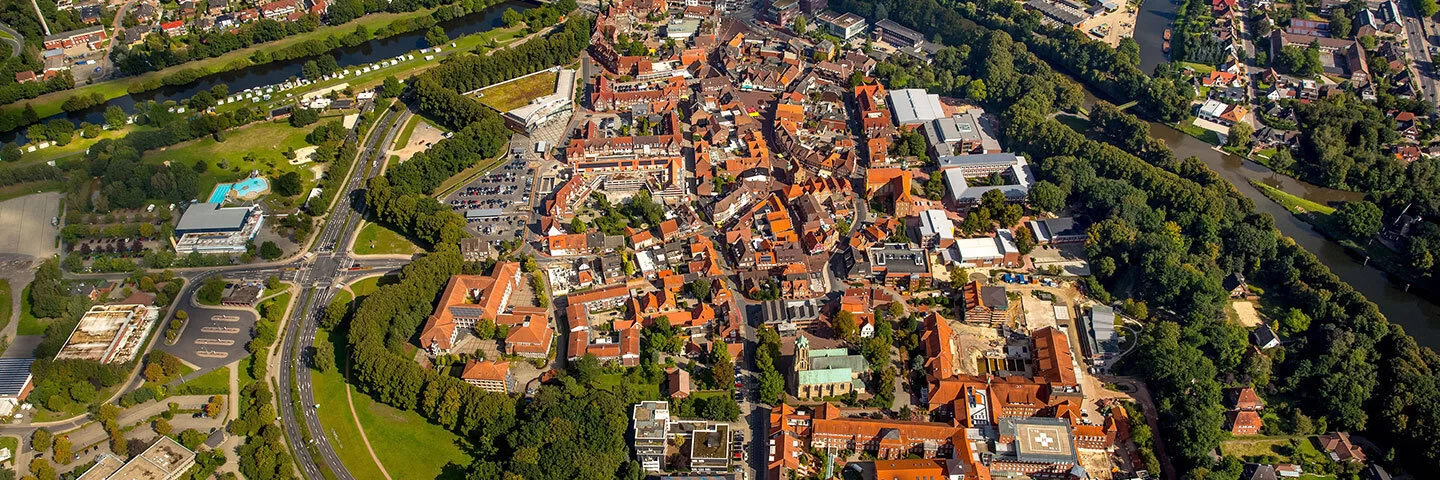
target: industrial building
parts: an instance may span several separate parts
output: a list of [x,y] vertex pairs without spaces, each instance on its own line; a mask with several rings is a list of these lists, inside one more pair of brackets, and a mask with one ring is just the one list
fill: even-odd
[[105,364],[126,362],[132,359],[158,318],[159,309],[137,304],[118,305],[96,305],[84,314],[55,358],[57,360],[86,360]]

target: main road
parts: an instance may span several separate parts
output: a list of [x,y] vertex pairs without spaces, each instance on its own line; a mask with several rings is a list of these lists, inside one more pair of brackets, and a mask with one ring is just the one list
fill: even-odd
[[[317,407],[311,383],[311,370],[302,365],[301,359],[308,359],[307,349],[313,342],[318,324],[318,317],[323,314],[335,292],[346,280],[355,276],[350,269],[355,263],[344,249],[363,215],[364,201],[357,203],[368,180],[378,174],[396,135],[410,114],[390,111],[380,120],[376,131],[367,139],[342,195],[312,247],[313,256],[307,255],[294,281],[302,290],[287,322],[280,355],[280,386],[276,394],[281,423],[304,477],[315,479],[324,478],[317,462],[317,455],[336,479],[354,480],[330,445],[315,411]],[[309,434],[302,434],[301,421]],[[296,418],[297,410],[303,418]]]

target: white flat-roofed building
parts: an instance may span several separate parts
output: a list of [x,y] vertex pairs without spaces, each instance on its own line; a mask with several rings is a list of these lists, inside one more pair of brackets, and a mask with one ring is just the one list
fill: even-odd
[[922,89],[891,90],[888,97],[895,121],[900,125],[917,125],[944,117],[944,110],[937,94],[931,94]]
[[104,364],[128,362],[143,343],[146,336],[158,318],[159,309],[137,304],[121,305],[96,305],[84,314],[55,358],[59,360],[71,359],[93,361]]
[[954,242],[954,223],[948,218],[943,210],[933,209],[924,211],[920,215],[920,243],[922,247],[927,249],[939,247],[943,248]]
[[959,255],[959,259],[962,266],[977,267],[990,267],[1016,265],[1020,264],[1020,255],[1012,234],[1009,230],[999,229],[993,237],[961,239],[955,241],[955,245]]
[[194,463],[196,454],[168,436],[160,436],[152,445],[139,455],[117,467],[114,465],[121,461],[116,457],[102,458],[97,465],[80,476],[77,480],[172,480],[182,477]]
[[[966,206],[977,204],[985,193],[991,190],[1001,190],[1006,196],[1008,201],[1016,202],[1024,200],[1028,194],[1028,189],[1033,180],[1033,174],[1025,158],[1010,153],[940,157],[938,161],[948,189],[949,200],[955,205]],[[979,186],[971,186],[967,178],[987,177],[995,174],[1001,175],[1001,183]]]

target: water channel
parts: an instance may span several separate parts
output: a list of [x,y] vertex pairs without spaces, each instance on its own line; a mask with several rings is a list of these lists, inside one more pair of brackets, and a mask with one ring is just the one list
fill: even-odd
[[1138,13],[1133,37],[1139,46],[1141,59],[1140,68],[1145,74],[1153,74],[1155,66],[1168,61],[1167,55],[1163,50],[1163,33],[1175,21],[1177,12],[1180,5],[1180,0],[1143,0],[1142,4]]
[[[65,118],[76,124],[83,122],[103,124],[103,111],[111,105],[119,106],[132,113],[134,104],[149,100],[160,101],[187,99],[197,93],[219,84],[226,84],[231,92],[237,92],[250,88],[278,84],[288,79],[300,77],[303,64],[314,56],[268,63],[207,76],[187,85],[169,86],[145,92],[119,97],[86,110],[64,113],[42,119],[42,123],[57,118]],[[424,29],[382,39],[376,39],[354,47],[344,47],[330,51],[341,68],[376,62],[427,47]],[[524,1],[512,0],[500,3],[482,11],[440,23],[451,38],[478,33],[502,26],[502,13],[512,8],[521,13],[538,5]],[[15,131],[0,133],[0,141],[23,140],[23,128]]]
[[[1313,228],[1264,195],[1248,181],[1255,180],[1316,202],[1330,205],[1363,199],[1363,193],[1342,191],[1313,185],[1272,171],[1257,163],[1218,151],[1208,144],[1164,124],[1150,122],[1151,136],[1164,140],[1179,159],[1195,156],[1253,201],[1257,211],[1267,213],[1274,217],[1276,227],[1285,235],[1294,239],[1297,244],[1314,254],[1338,276],[1377,305],[1390,321],[1400,325],[1421,345],[1440,350],[1440,305],[1425,297],[1422,291],[1406,292],[1404,283],[1398,284],[1382,271],[1362,264],[1339,245],[1317,232]],[[1087,91],[1087,104],[1093,104],[1095,98]],[[1148,0],[1145,4],[1166,2],[1166,0]]]

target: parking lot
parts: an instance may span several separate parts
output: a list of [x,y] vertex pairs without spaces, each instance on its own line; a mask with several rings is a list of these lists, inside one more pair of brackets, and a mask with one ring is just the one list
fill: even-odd
[[481,238],[488,240],[506,240],[523,236],[530,214],[531,197],[530,192],[533,186],[535,169],[522,160],[512,157],[510,161],[458,189],[443,200],[448,205],[457,213],[466,217],[469,228]]
[[61,194],[57,192],[46,192],[11,199],[0,203],[0,224],[7,226],[0,234],[0,253],[11,253],[29,256],[38,259],[48,258],[57,251],[55,242],[58,229],[55,223],[61,200]]
[[181,300],[176,302],[181,310],[187,312],[188,319],[175,345],[160,344],[161,350],[168,352],[201,369],[208,370],[235,362],[246,355],[246,345],[251,339],[258,316],[253,309],[222,307],[195,307],[186,300]]

